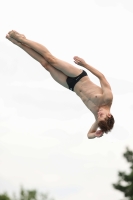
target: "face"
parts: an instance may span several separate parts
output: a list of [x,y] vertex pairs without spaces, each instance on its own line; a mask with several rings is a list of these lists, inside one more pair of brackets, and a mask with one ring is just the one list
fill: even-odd
[[111,115],[108,111],[104,109],[100,109],[98,112],[98,121],[102,121],[103,120],[107,117],[110,117]]

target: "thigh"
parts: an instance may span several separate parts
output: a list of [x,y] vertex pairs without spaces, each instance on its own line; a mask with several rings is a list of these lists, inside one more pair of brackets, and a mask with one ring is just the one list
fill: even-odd
[[75,77],[79,75],[82,71],[82,70],[76,67],[71,64],[57,58],[51,55],[50,54],[48,59],[47,57],[49,63],[55,68],[61,71],[62,72],[67,76],[71,77]]
[[53,79],[61,85],[69,89],[68,85],[66,81],[67,77],[64,73],[50,65],[48,65],[48,70],[51,75]]
[[83,70],[76,67],[71,64],[61,60],[57,59],[57,65],[59,69],[60,70],[65,74],[70,77],[75,77],[81,74],[82,71]]

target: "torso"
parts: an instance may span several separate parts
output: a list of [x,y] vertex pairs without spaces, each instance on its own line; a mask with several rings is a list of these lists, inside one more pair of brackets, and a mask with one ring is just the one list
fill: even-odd
[[87,107],[94,115],[95,116],[96,116],[100,106],[107,105],[107,102],[104,102],[102,89],[91,81],[88,76],[84,76],[86,77],[81,78],[78,83],[77,82],[74,88],[75,93],[80,97],[83,102]]

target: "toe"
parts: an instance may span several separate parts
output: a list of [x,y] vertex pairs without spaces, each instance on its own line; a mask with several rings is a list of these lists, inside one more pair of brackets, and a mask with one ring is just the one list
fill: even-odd
[[10,36],[13,32],[14,31],[9,31],[8,33]]
[[14,30],[11,31],[16,34],[17,32]]
[[75,60],[79,58],[78,56],[74,56],[74,58]]
[[77,56],[74,56],[73,59],[75,60]]
[[6,38],[9,38],[10,37],[8,33],[6,36]]
[[10,33],[12,31],[7,32]]

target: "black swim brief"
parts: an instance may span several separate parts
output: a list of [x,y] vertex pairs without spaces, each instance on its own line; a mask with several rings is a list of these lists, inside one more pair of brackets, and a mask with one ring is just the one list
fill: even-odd
[[67,77],[66,81],[68,85],[70,90],[74,91],[74,87],[75,85],[82,77],[87,76],[87,74],[83,69],[83,72],[79,75],[76,77]]

